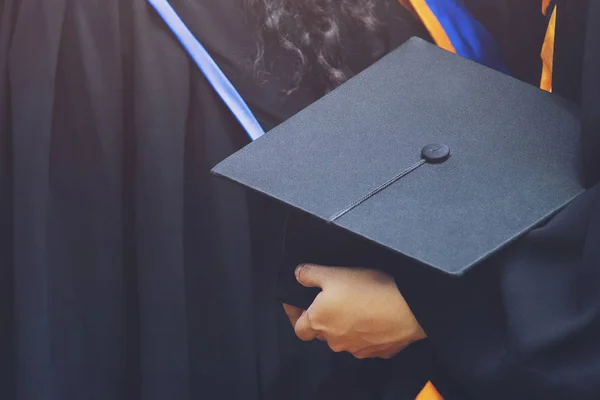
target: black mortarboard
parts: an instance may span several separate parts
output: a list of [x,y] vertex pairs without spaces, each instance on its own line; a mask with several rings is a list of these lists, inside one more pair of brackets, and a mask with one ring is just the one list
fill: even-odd
[[555,213],[583,191],[580,175],[580,123],[576,111],[564,100],[517,80],[442,50],[420,39],[412,39],[400,48],[215,167],[214,173],[278,200],[329,225],[329,229],[342,229],[425,265],[451,275],[461,274],[515,240]]

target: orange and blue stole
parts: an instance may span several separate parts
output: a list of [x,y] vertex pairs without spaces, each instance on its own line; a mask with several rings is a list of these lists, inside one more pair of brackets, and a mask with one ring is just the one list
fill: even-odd
[[462,0],[398,0],[401,4],[419,18],[437,45],[446,50],[506,74],[511,74],[504,61],[501,50],[497,42],[482,24],[471,14]]
[[[401,4],[419,18],[430,34],[435,43],[440,47],[471,60],[505,73],[510,74],[509,70],[505,64],[499,46],[491,35],[480,22],[473,17],[462,0],[398,0]],[[542,70],[540,85],[541,89],[552,92],[552,85],[553,67],[557,11],[556,0],[540,0],[542,13],[548,20],[546,35],[541,52]]]

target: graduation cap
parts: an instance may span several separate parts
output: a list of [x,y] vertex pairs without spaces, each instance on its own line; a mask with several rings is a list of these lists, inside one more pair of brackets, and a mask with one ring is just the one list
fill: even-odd
[[[532,86],[443,50],[420,39],[411,40],[338,88],[216,166],[213,173],[277,200],[317,221],[327,231],[349,234],[361,242],[370,244],[444,274],[459,275],[477,265],[553,215],[583,191],[580,173],[580,122],[576,109],[567,101]],[[318,246],[339,252],[353,250],[319,240]]]

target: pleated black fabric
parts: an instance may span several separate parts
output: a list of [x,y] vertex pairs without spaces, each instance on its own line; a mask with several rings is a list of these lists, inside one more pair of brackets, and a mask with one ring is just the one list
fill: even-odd
[[[144,0],[52,0],[1,0],[0,5],[0,322],[0,398],[20,400],[308,399],[328,374],[331,354],[322,343],[304,344],[297,340],[274,294],[275,269],[279,260],[283,225],[278,207],[210,176],[209,171],[215,164],[247,143],[248,139],[162,21]],[[323,95],[323,83],[308,77],[301,89],[286,97],[286,57],[275,54],[281,71],[262,84],[248,65],[255,55],[255,33],[238,0],[172,2],[244,96],[267,130]],[[426,36],[425,30],[395,3],[381,15],[389,22],[383,38],[389,50],[415,34]],[[375,61],[359,41],[351,52],[354,73]]]
[[[2,343],[2,399],[124,399],[259,398],[274,371],[261,372],[257,322],[276,339],[278,322],[285,322],[279,308],[267,308],[255,294],[247,198],[243,191],[210,178],[208,171],[215,163],[246,144],[246,137],[145,1],[8,1],[2,2],[1,43],[2,236],[3,334],[9,335]],[[226,35],[232,26],[227,7],[197,4],[198,25],[216,30],[203,32],[216,45],[227,45]],[[270,369],[280,358],[300,362],[315,359],[301,356],[292,340],[297,354],[278,356],[281,343],[273,342],[262,352],[271,356]],[[256,235],[268,242],[268,227]],[[269,314],[269,322],[256,319],[259,313]],[[218,16],[229,19],[219,28]]]

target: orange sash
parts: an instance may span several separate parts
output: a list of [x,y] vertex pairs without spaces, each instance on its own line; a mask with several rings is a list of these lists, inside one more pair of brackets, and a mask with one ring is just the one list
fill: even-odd
[[552,92],[553,58],[554,60],[555,32],[556,27],[557,7],[553,5],[551,10],[550,8],[551,4],[551,0],[542,0],[542,13],[547,16],[550,12],[550,18],[546,34],[541,53],[542,63],[543,63],[542,74],[540,85],[540,88],[547,91]]

